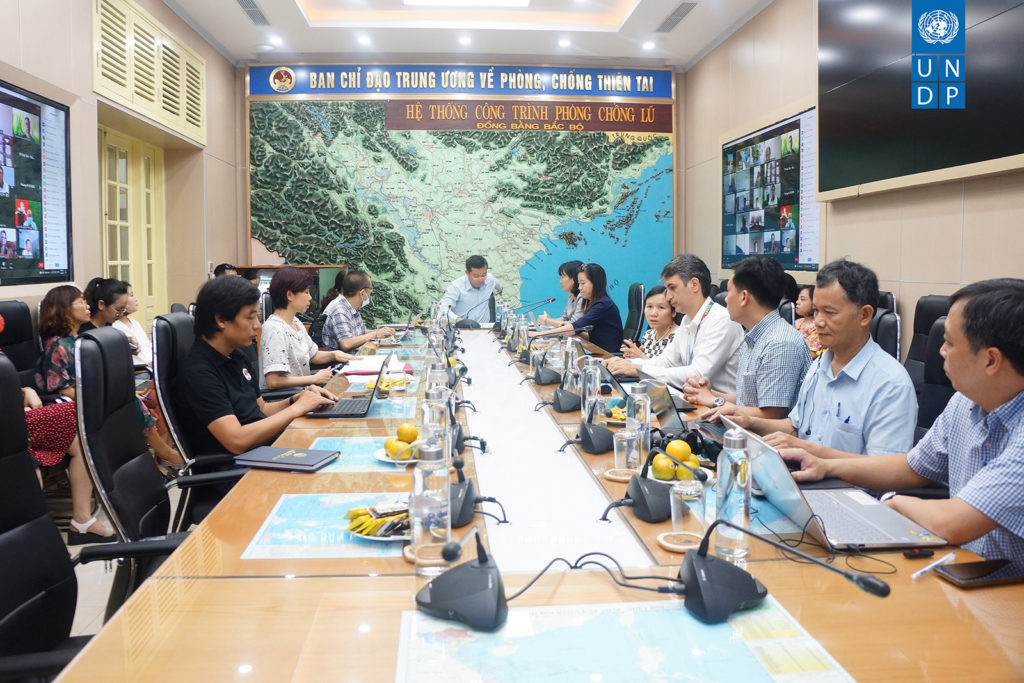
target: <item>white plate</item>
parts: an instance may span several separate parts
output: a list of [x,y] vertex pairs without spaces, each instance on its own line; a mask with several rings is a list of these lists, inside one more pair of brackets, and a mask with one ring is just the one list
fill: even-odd
[[400,542],[411,541],[411,535],[384,536],[382,537],[365,535],[349,531],[349,533],[358,538],[370,541],[381,542]]
[[613,418],[606,416],[602,416],[603,421],[606,425],[615,426],[625,426],[627,420],[617,420]]
[[403,466],[416,463],[420,460],[417,458],[412,458],[404,460],[395,460],[388,456],[384,448],[374,450],[373,457],[380,461],[398,466]]
[[[707,475],[707,480],[704,482],[705,486],[713,485],[716,481],[714,472],[704,467],[698,468]],[[674,478],[669,480],[663,480],[655,478],[653,473],[653,469],[648,469],[647,479],[668,485],[680,480]]]

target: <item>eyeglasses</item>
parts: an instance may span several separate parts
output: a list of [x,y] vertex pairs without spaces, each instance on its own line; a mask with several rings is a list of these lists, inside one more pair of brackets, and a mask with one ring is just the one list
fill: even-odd
[[120,307],[122,308],[115,309],[116,317],[122,317],[126,314],[127,308],[128,307]]

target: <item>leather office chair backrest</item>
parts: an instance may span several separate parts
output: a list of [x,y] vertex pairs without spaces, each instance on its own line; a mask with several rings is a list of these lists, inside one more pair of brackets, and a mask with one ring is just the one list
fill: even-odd
[[[642,334],[643,327],[645,320],[643,313],[644,306],[645,286],[641,283],[632,283],[629,287],[627,298],[627,314],[626,319],[623,325],[623,339],[631,339],[634,343],[639,340]],[[616,348],[611,351],[617,351]]]
[[49,650],[61,644],[70,635],[76,605],[77,581],[67,548],[49,513],[44,496],[36,478],[34,461],[28,452],[28,439],[16,368],[9,358],[0,353],[0,419],[4,423],[0,433],[0,559],[0,583],[3,587],[0,599],[0,656]]
[[900,323],[899,316],[892,310],[880,308],[875,310],[875,314],[870,324],[871,337],[888,353],[898,360],[900,351]]
[[713,283],[710,286],[710,295],[713,299],[719,292],[723,290],[717,284]]
[[268,318],[273,314],[274,310],[272,299],[269,292],[261,292],[260,301],[260,317],[261,323],[265,323]]
[[127,337],[109,326],[88,331],[79,337],[75,344],[77,410],[80,440],[100,499],[122,541],[137,541],[143,538],[166,534],[170,523],[170,505],[163,478],[154,462],[144,435],[143,416],[135,393],[134,374]]
[[925,382],[924,373],[924,364],[931,330],[934,323],[938,318],[947,315],[950,307],[948,295],[925,295],[918,300],[915,309],[912,339],[904,365],[916,387],[920,387]]
[[187,308],[187,312],[190,316],[194,317],[196,308],[196,304],[195,302],[191,302],[188,306]]
[[893,293],[889,291],[879,291],[879,303],[878,307],[888,309],[892,311],[897,311],[895,297]]
[[493,291],[489,298],[489,319],[492,323],[496,321],[496,299]]
[[728,286],[729,278],[721,280],[721,281],[718,287],[719,287],[719,291],[723,292],[727,292]]
[[183,304],[179,303],[172,303],[170,307],[170,312],[174,313],[177,312],[183,313],[187,313],[187,308]]
[[714,302],[724,306],[726,305],[725,301],[727,294],[727,290],[722,290],[717,294],[712,297]]
[[925,358],[923,363],[924,371],[923,381],[918,391],[918,430],[921,436],[931,427],[935,420],[942,412],[955,391],[943,367],[944,363],[940,351],[944,341],[944,332],[946,316],[941,316],[934,321],[928,337]]
[[191,314],[176,312],[154,318],[152,331],[154,384],[159,405],[175,445],[186,459],[193,457],[193,452],[178,425],[173,398],[173,390],[174,382],[195,339],[194,324]]
[[35,337],[34,328],[29,308],[23,301],[0,301],[0,313],[4,320],[4,328],[0,335],[0,349],[6,354],[18,373],[20,386],[35,388],[35,372],[40,353],[39,344]]
[[792,301],[786,300],[782,300],[777,308],[780,317],[791,325],[795,325],[795,307]]

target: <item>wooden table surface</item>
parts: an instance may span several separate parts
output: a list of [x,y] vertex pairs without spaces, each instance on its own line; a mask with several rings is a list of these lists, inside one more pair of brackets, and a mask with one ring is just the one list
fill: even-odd
[[[392,472],[298,474],[261,470],[250,471],[182,545],[136,593],[64,673],[60,680],[394,680],[398,644],[397,627],[402,611],[414,609],[413,596],[423,582],[402,558],[241,560],[241,556],[282,493],[411,491],[411,468]],[[874,554],[896,566],[896,573],[882,577],[893,585],[892,595],[884,600],[865,594],[838,575],[815,566],[787,561],[775,549],[753,541],[747,568],[765,584],[771,594],[857,679],[872,680],[1022,680],[1024,671],[1024,586],[1011,586],[963,591],[931,576],[913,582],[909,575],[924,563],[904,559],[900,553]],[[548,574],[511,606],[629,602],[666,597],[616,587],[603,572],[577,571]],[[321,436],[388,436],[398,422],[300,419],[279,438],[278,445],[305,447]],[[654,539],[672,524],[645,524],[624,509],[621,514],[657,565],[646,573],[673,574],[683,557],[660,549]],[[608,481],[601,474],[611,466],[612,454],[578,454],[581,482],[590,478],[602,486],[609,501],[624,496],[626,484]],[[525,584],[532,573],[504,573],[508,594]],[[862,569],[886,570],[882,563],[856,558],[847,561]],[[555,417],[570,436],[580,414]],[[467,448],[467,475],[475,476],[474,454]],[[478,368],[474,380],[486,382],[486,373]],[[540,400],[554,388],[537,388]],[[960,550],[958,562],[972,556]],[[801,549],[825,556],[804,544]]]

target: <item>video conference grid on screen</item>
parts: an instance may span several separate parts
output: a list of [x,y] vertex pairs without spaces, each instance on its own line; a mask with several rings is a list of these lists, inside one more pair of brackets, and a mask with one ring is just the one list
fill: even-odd
[[723,146],[723,202],[722,267],[730,267],[750,255],[767,255],[777,258],[786,269],[814,269],[815,265],[800,263],[799,254],[800,198],[800,121],[798,117]]
[[70,280],[70,225],[67,198],[68,190],[67,108],[0,81],[0,285]]

